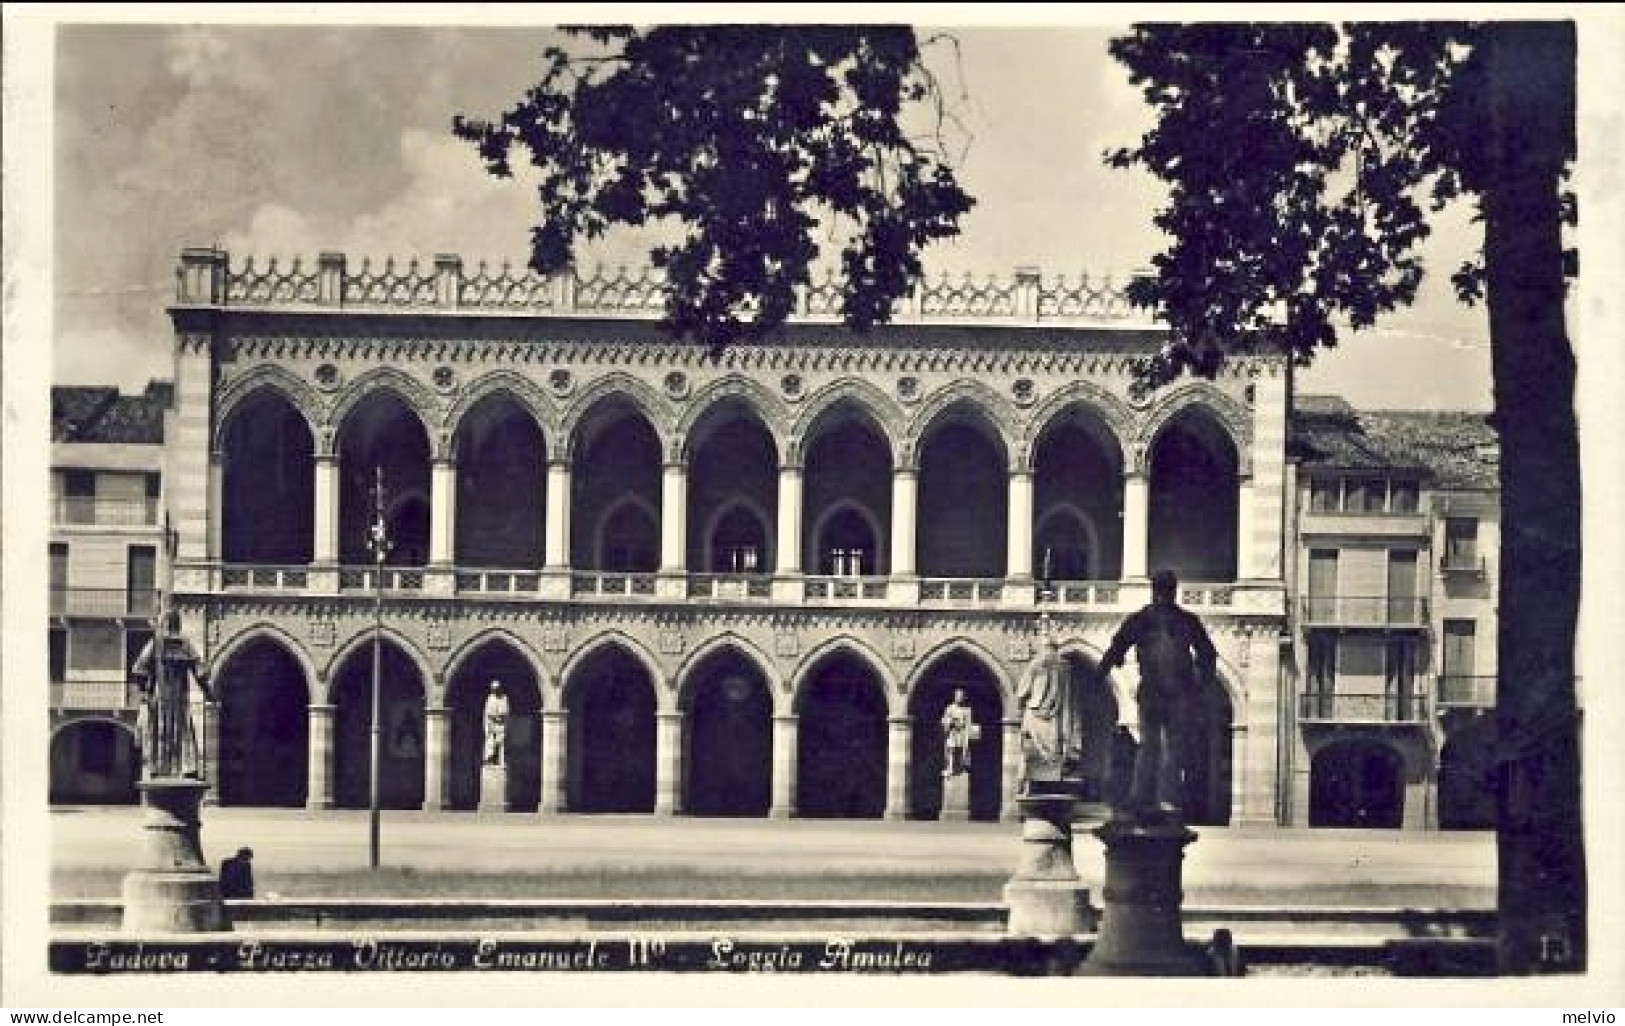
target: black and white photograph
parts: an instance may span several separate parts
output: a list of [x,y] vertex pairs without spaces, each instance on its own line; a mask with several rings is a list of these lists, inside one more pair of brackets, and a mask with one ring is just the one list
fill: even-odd
[[1568,5],[1428,10],[1108,7],[1086,17],[1029,7],[368,7],[11,5],[5,11],[4,994],[7,1009],[664,1006],[1500,1007],[1606,1015],[1625,1004],[1619,694],[1608,656],[1625,613],[1620,597],[1621,192],[1625,16]]

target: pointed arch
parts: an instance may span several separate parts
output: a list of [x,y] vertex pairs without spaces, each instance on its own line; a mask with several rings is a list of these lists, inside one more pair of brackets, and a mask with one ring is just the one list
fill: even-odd
[[677,708],[684,708],[692,699],[695,671],[712,656],[725,651],[733,651],[758,671],[768,686],[776,715],[788,712],[788,708],[780,709],[787,704],[787,690],[773,660],[753,642],[736,632],[728,631],[708,639],[686,656],[673,675],[676,682],[674,701]]
[[733,373],[708,384],[688,403],[676,423],[672,435],[672,450],[667,455],[668,460],[687,462],[693,457],[693,434],[703,423],[731,405],[740,405],[749,410],[762,425],[773,443],[776,459],[782,465],[786,454],[791,413],[783,400],[759,381],[741,374]]
[[217,398],[214,429],[210,445],[211,450],[218,451],[224,446],[227,430],[238,411],[260,394],[270,394],[282,399],[304,419],[313,441],[323,436],[319,428],[327,418],[325,403],[312,386],[284,368],[270,364],[259,364],[221,388]]
[[1173,423],[1185,416],[1204,416],[1210,419],[1228,439],[1236,454],[1238,471],[1244,477],[1251,474],[1251,430],[1249,414],[1243,405],[1209,382],[1189,382],[1178,387],[1156,402],[1141,424],[1134,448],[1136,471],[1149,474],[1151,453],[1162,432]]
[[573,400],[560,419],[557,434],[562,443],[560,457],[572,461],[578,456],[581,429],[597,409],[617,399],[624,401],[643,417],[653,432],[662,453],[669,451],[672,418],[668,404],[650,385],[627,373],[615,372],[594,380]]
[[283,627],[276,623],[261,620],[235,632],[213,651],[208,664],[212,679],[219,680],[222,672],[238,652],[260,640],[270,641],[285,650],[298,664],[304,676],[305,705],[317,704],[318,681],[322,679],[307,649]]
[[[324,704],[335,704],[337,698],[333,693],[338,671],[353,655],[367,650],[375,635],[375,628],[368,625],[336,647],[334,653],[322,668],[321,680],[326,691],[323,697]],[[438,680],[423,652],[401,631],[386,624],[382,631],[382,638],[398,649],[414,667],[423,686],[425,704],[430,699],[432,690],[438,687]]]
[[983,422],[1002,449],[1007,469],[1012,466],[1018,443],[1018,420],[1014,406],[990,386],[979,380],[961,379],[932,392],[915,413],[904,434],[903,463],[917,463],[924,440],[938,424],[961,410],[970,410],[969,420]]
[[790,430],[785,459],[786,464],[798,465],[803,461],[809,436],[827,414],[843,404],[855,408],[872,422],[887,446],[893,466],[898,465],[903,448],[902,444],[904,416],[894,400],[873,383],[865,379],[848,377],[832,382],[811,395],[803,402],[803,408]]
[[490,644],[496,642],[504,643],[513,649],[528,666],[535,678],[539,697],[544,697],[556,690],[557,684],[548,673],[542,659],[530,643],[508,628],[499,626],[492,626],[477,632],[457,647],[446,661],[442,680],[449,682],[463,669],[468,660]]
[[333,430],[335,446],[337,433],[341,431],[347,418],[359,404],[376,393],[387,392],[396,396],[408,410],[414,414],[430,443],[432,456],[437,432],[433,429],[442,419],[437,415],[438,404],[429,389],[411,375],[393,367],[377,367],[358,376],[341,394],[329,413],[328,424]]
[[443,417],[439,437],[444,440],[445,451],[435,454],[439,458],[446,458],[455,453],[458,437],[465,419],[473,409],[487,398],[504,394],[512,398],[517,405],[528,413],[540,432],[549,457],[559,448],[560,431],[557,412],[545,390],[524,375],[507,369],[500,369],[485,374],[469,383]]
[[870,670],[882,688],[890,718],[906,715],[900,690],[887,662],[876,650],[856,637],[843,634],[828,639],[807,653],[791,674],[789,687],[791,708],[799,711],[808,683],[825,662],[841,655],[849,655]]
[[965,656],[983,665],[997,686],[1004,717],[1009,720],[1020,716],[1020,706],[1015,696],[1015,690],[1005,665],[981,644],[967,637],[952,637],[942,641],[917,658],[904,683],[904,693],[911,698],[921,684],[941,660],[957,653]]
[[89,723],[105,723],[121,729],[128,735],[133,744],[136,740],[136,726],[110,713],[86,712],[60,718],[51,724],[49,737],[52,742],[66,730]]
[[620,648],[644,669],[654,690],[658,712],[672,711],[672,689],[658,659],[645,645],[620,629],[608,629],[593,636],[573,652],[560,669],[558,676],[560,708],[569,709],[574,699],[573,690],[576,685],[576,676],[581,667],[599,653],[612,648]]
[[1111,441],[1115,442],[1119,461],[1126,461],[1131,446],[1139,434],[1134,413],[1123,400],[1090,381],[1075,380],[1050,394],[1033,410],[1012,454],[1012,471],[1033,471],[1038,444],[1048,430],[1072,408],[1083,407],[1099,420]]

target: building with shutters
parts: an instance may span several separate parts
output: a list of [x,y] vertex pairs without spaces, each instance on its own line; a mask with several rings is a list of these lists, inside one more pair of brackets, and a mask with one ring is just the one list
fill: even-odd
[[111,387],[60,387],[52,390],[49,511],[48,650],[50,739],[50,799],[57,803],[121,803],[135,801],[136,758],[133,729],[135,711],[127,685],[128,668],[151,635],[162,557],[161,488],[165,418],[171,399],[169,382],[152,382],[141,395],[123,395]]

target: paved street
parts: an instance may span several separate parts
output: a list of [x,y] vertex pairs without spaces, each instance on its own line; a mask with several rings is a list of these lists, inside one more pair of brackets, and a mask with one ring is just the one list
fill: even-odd
[[[367,874],[368,818],[364,810],[311,814],[296,810],[206,809],[202,842],[211,865],[245,844],[253,848],[259,889],[287,894],[555,896],[562,897],[904,897],[914,900],[996,901],[1018,857],[1018,827],[1008,824],[803,820],[783,821],[597,816],[477,818],[469,814],[384,813],[382,875]],[[1186,891],[1191,902],[1493,907],[1496,851],[1492,834],[1203,828],[1186,855]],[[51,814],[54,886],[58,897],[114,896],[139,843],[138,809],[67,809]],[[1083,878],[1098,887],[1102,870],[1099,844],[1081,835],[1074,859]]]

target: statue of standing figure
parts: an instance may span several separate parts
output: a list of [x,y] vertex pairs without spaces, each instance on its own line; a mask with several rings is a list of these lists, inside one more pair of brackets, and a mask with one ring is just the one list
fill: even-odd
[[969,772],[971,760],[970,743],[979,736],[980,730],[973,717],[973,713],[962,688],[955,688],[952,701],[945,708],[941,721],[944,732],[944,762],[943,777],[949,777]]
[[505,765],[506,751],[506,727],[509,708],[508,701],[499,682],[491,681],[483,712],[485,739],[483,762],[487,765],[500,766]]
[[1193,729],[1198,719],[1199,689],[1215,680],[1217,653],[1199,618],[1176,604],[1177,576],[1166,569],[1152,576],[1152,602],[1129,616],[1118,629],[1100,663],[1098,672],[1103,683],[1110,670],[1122,664],[1127,648],[1134,647],[1141,675],[1137,696],[1140,745],[1134,764],[1132,785],[1122,810],[1135,818],[1178,819],[1182,808],[1182,771],[1190,753]]
[[1021,778],[1024,788],[1030,791],[1034,783],[1054,783],[1079,780],[1083,758],[1083,730],[1081,694],[1068,663],[1060,654],[1047,617],[1042,620],[1043,652],[1017,686],[1017,696],[1022,705],[1021,726],[1022,771]]
[[190,701],[190,684],[194,679],[206,700],[214,701],[205,666],[191,642],[181,633],[180,615],[170,610],[162,620],[162,629],[145,645],[132,666],[131,679],[141,695],[137,728],[144,776],[148,779],[163,777],[202,778],[201,736]]

